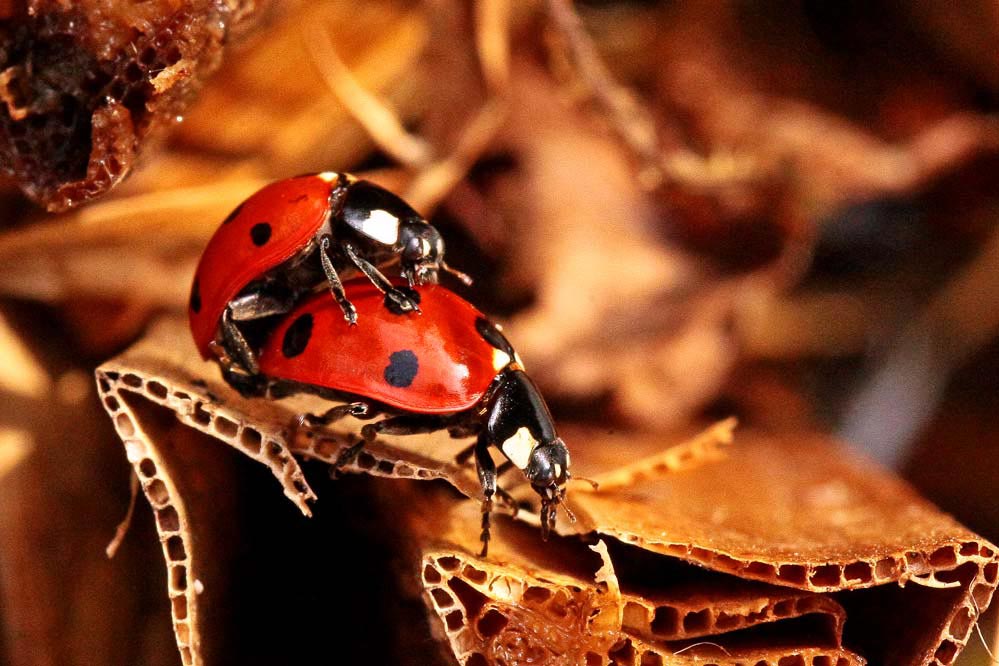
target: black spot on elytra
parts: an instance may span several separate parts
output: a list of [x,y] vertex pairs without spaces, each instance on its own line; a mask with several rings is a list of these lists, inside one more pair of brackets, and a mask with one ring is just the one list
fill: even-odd
[[252,241],[256,246],[260,247],[267,243],[271,236],[272,229],[270,224],[266,222],[256,223],[251,229],[250,233]]
[[312,315],[307,313],[298,317],[285,332],[282,343],[282,354],[287,358],[292,358],[301,354],[307,346],[311,337],[313,323],[313,319]]
[[394,387],[405,388],[411,385],[417,375],[419,368],[419,363],[416,354],[410,350],[401,350],[391,354],[389,358],[389,364],[384,371],[384,377],[387,383]]
[[201,311],[202,303],[200,293],[199,281],[196,277],[192,284],[189,303],[192,311],[197,314]]
[[245,202],[238,205],[235,209],[231,211],[229,215],[223,220],[222,225],[226,225],[236,218],[240,213],[243,207]]

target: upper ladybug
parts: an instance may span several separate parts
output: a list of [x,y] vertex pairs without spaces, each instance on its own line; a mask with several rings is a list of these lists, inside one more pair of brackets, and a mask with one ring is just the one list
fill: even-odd
[[[189,308],[190,325],[197,347],[203,358],[216,357],[222,365],[225,378],[238,389],[259,372],[255,350],[266,331],[250,322],[288,312],[304,296],[327,284],[349,324],[357,323],[357,312],[344,293],[341,279],[362,272],[384,295],[385,305],[396,312],[419,312],[418,299],[412,289],[419,284],[437,282],[439,269],[450,271],[465,281],[469,279],[444,263],[444,243],[438,231],[396,195],[370,182],[342,173],[325,172],[277,181],[266,186],[244,201],[226,218],[210,240],[200,260],[191,289]],[[378,269],[397,262],[410,288],[393,286]]]

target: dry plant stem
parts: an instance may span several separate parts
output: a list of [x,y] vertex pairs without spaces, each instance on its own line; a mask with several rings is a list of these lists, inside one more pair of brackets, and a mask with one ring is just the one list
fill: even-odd
[[109,559],[113,558],[122,544],[127,533],[131,525],[136,505],[139,489],[139,478],[134,472],[130,477],[129,489],[130,491],[130,497],[125,516],[116,528],[114,536],[105,549],[106,554]]
[[477,0],[474,7],[476,20],[476,47],[487,89],[494,94],[504,95],[509,86],[510,66],[510,29],[511,11],[510,0]]
[[[580,520],[574,527],[559,525],[559,533],[592,532],[724,573],[801,590],[796,595],[920,582],[906,589],[928,594],[948,594],[917,644],[907,648],[913,663],[929,664],[925,655],[957,653],[970,636],[977,609],[987,607],[999,575],[999,563],[994,547],[936,511],[899,483],[854,461],[824,439],[806,433],[776,437],[743,431],[728,456],[669,475],[630,475],[630,483],[616,492],[571,492],[568,501]],[[169,434],[167,426],[176,419],[219,440],[268,467],[303,511],[312,495],[291,454],[333,462],[357,439],[357,424],[347,422],[288,441],[289,425],[299,412],[317,412],[324,401],[302,395],[279,401],[246,400],[223,384],[214,365],[198,359],[183,322],[164,319],[139,345],[97,370],[100,395],[154,506],[169,568],[188,567],[189,580],[216,581],[197,572],[207,564],[182,527],[203,504],[185,497],[183,487],[170,481],[170,442],[184,439]],[[463,614],[448,619],[457,609],[447,581],[457,576],[489,598],[477,611],[504,613],[510,618],[504,637],[526,631],[531,622],[517,595],[496,596],[500,580],[517,580],[503,565],[537,554],[557,558],[557,539],[542,545],[536,529],[497,518],[497,534],[511,528],[525,535],[513,549],[495,539],[492,559],[485,561],[470,554],[478,551],[478,502],[460,502],[463,513],[453,524],[460,547],[440,547],[450,536],[440,529],[441,510],[428,522],[436,548],[423,579],[449,596],[431,593],[459,658],[475,649]],[[479,496],[478,482],[469,471],[453,463],[463,444],[443,438],[388,438],[372,442],[347,470],[394,478],[446,479],[470,498]],[[563,428],[578,474],[598,477],[619,468],[620,436]],[[187,664],[196,664],[199,604],[194,583],[170,591],[182,612],[175,617],[178,642]],[[638,459],[652,459],[663,450],[662,437],[627,435],[626,442]],[[655,636],[654,613],[633,611],[621,620],[639,634]],[[836,608],[795,601],[778,606],[838,618]],[[658,653],[666,664],[667,654],[629,634],[634,650]],[[616,614],[618,606],[603,593],[589,598]],[[186,455],[213,456],[203,437]],[[562,583],[542,566],[534,580]],[[627,637],[601,633],[608,650]],[[926,589],[922,583],[949,585],[959,580],[959,589]],[[622,600],[646,609],[650,605],[622,594]],[[801,646],[796,653],[813,655],[813,647]],[[776,611],[755,621],[777,621]],[[398,507],[403,496],[395,489],[392,502]],[[582,584],[595,591],[591,574]],[[730,433],[731,424],[722,423],[717,430]],[[822,653],[836,659],[849,653]],[[772,653],[775,664],[786,652]],[[908,663],[901,657],[889,666]]]
[[487,148],[507,117],[507,101],[500,97],[496,97],[486,103],[463,130],[454,149],[445,157],[430,164],[419,170],[406,190],[404,197],[420,210],[432,210],[460,183],[476,160]]
[[355,120],[361,124],[380,149],[402,164],[409,166],[422,165],[430,161],[431,148],[423,139],[406,131],[398,115],[384,102],[372,94],[359,83],[337,53],[326,30],[320,26],[307,27],[305,37],[313,52],[313,61],[329,87]]
[[650,187],[655,185],[664,177],[661,168],[661,149],[654,120],[631,92],[616,82],[604,63],[573,7],[571,0],[547,0],[546,4],[554,25],[564,38],[581,79],[589,88],[593,96],[607,112],[615,130],[641,163],[645,184]]
[[506,91],[509,80],[509,32],[510,6],[508,0],[480,0],[476,5],[476,46],[490,98],[460,132],[454,148],[446,155],[440,158],[426,141],[406,131],[399,116],[386,103],[363,88],[337,54],[328,36],[317,29],[312,40],[316,52],[316,62],[330,88],[355,119],[363,126],[378,147],[414,173],[413,181],[405,191],[404,198],[420,210],[429,213],[458,185],[474,162],[488,146],[507,117]]

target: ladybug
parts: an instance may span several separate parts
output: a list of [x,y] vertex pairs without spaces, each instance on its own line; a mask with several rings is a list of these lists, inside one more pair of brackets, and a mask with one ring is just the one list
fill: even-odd
[[[221,363],[226,380],[240,390],[258,373],[255,346],[261,334],[259,320],[286,313],[304,296],[327,285],[349,325],[357,324],[357,310],[345,294],[341,279],[360,272],[384,295],[385,306],[401,312],[420,312],[414,289],[417,284],[436,283],[441,268],[468,282],[468,277],[449,268],[443,260],[444,244],[439,232],[396,195],[370,182],[342,173],[324,172],[277,181],[266,186],[245,200],[225,219],[207,245],[196,271],[189,299],[189,320],[198,350],[205,359],[215,356]],[[378,269],[397,262],[409,287],[394,286]]]
[[[512,498],[497,487],[497,479],[509,466],[519,468],[542,500],[542,536],[547,539],[570,477],[568,450],[557,433],[547,405],[499,327],[486,318],[475,307],[444,287],[429,284],[419,291],[425,314],[398,313],[381,306],[381,291],[364,280],[356,280],[344,285],[365,325],[351,328],[331,300],[321,293],[306,299],[280,321],[260,349],[259,370],[266,380],[257,393],[273,398],[304,392],[345,403],[318,416],[306,415],[300,420],[323,425],[347,416],[370,420],[381,413],[384,419],[362,426],[362,440],[342,453],[335,466],[351,461],[367,443],[380,434],[401,435],[447,430],[454,437],[477,436],[476,442],[457,458],[461,460],[474,456],[484,498],[482,530],[483,556],[488,550],[490,513],[494,494],[512,504]],[[490,447],[496,447],[508,461],[497,468],[490,454]]]

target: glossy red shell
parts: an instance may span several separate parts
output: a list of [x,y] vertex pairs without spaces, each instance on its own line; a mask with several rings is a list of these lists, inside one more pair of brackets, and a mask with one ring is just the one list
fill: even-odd
[[219,227],[204,250],[193,281],[189,306],[189,321],[196,345],[203,358],[209,358],[209,343],[214,339],[219,321],[228,302],[248,284],[292,257],[305,246],[330,215],[329,193],[338,183],[332,173],[291,178],[269,184],[244,201]]
[[[345,285],[347,295],[357,308],[359,324],[348,326],[341,310],[329,293],[320,293],[305,301],[285,318],[272,334],[259,355],[260,370],[265,376],[319,386],[368,398],[408,412],[427,413],[449,413],[468,409],[478,403],[496,374],[494,359],[503,360],[503,355],[486,341],[476,328],[476,321],[484,316],[465,300],[439,285],[427,285],[419,288],[422,314],[393,314],[383,303],[383,296],[367,280],[354,280]],[[305,341],[289,339],[289,330],[297,326],[300,334],[306,327],[302,324],[311,316],[311,329]],[[289,350],[298,353],[289,358],[286,354]],[[416,370],[409,376],[414,358]]]

